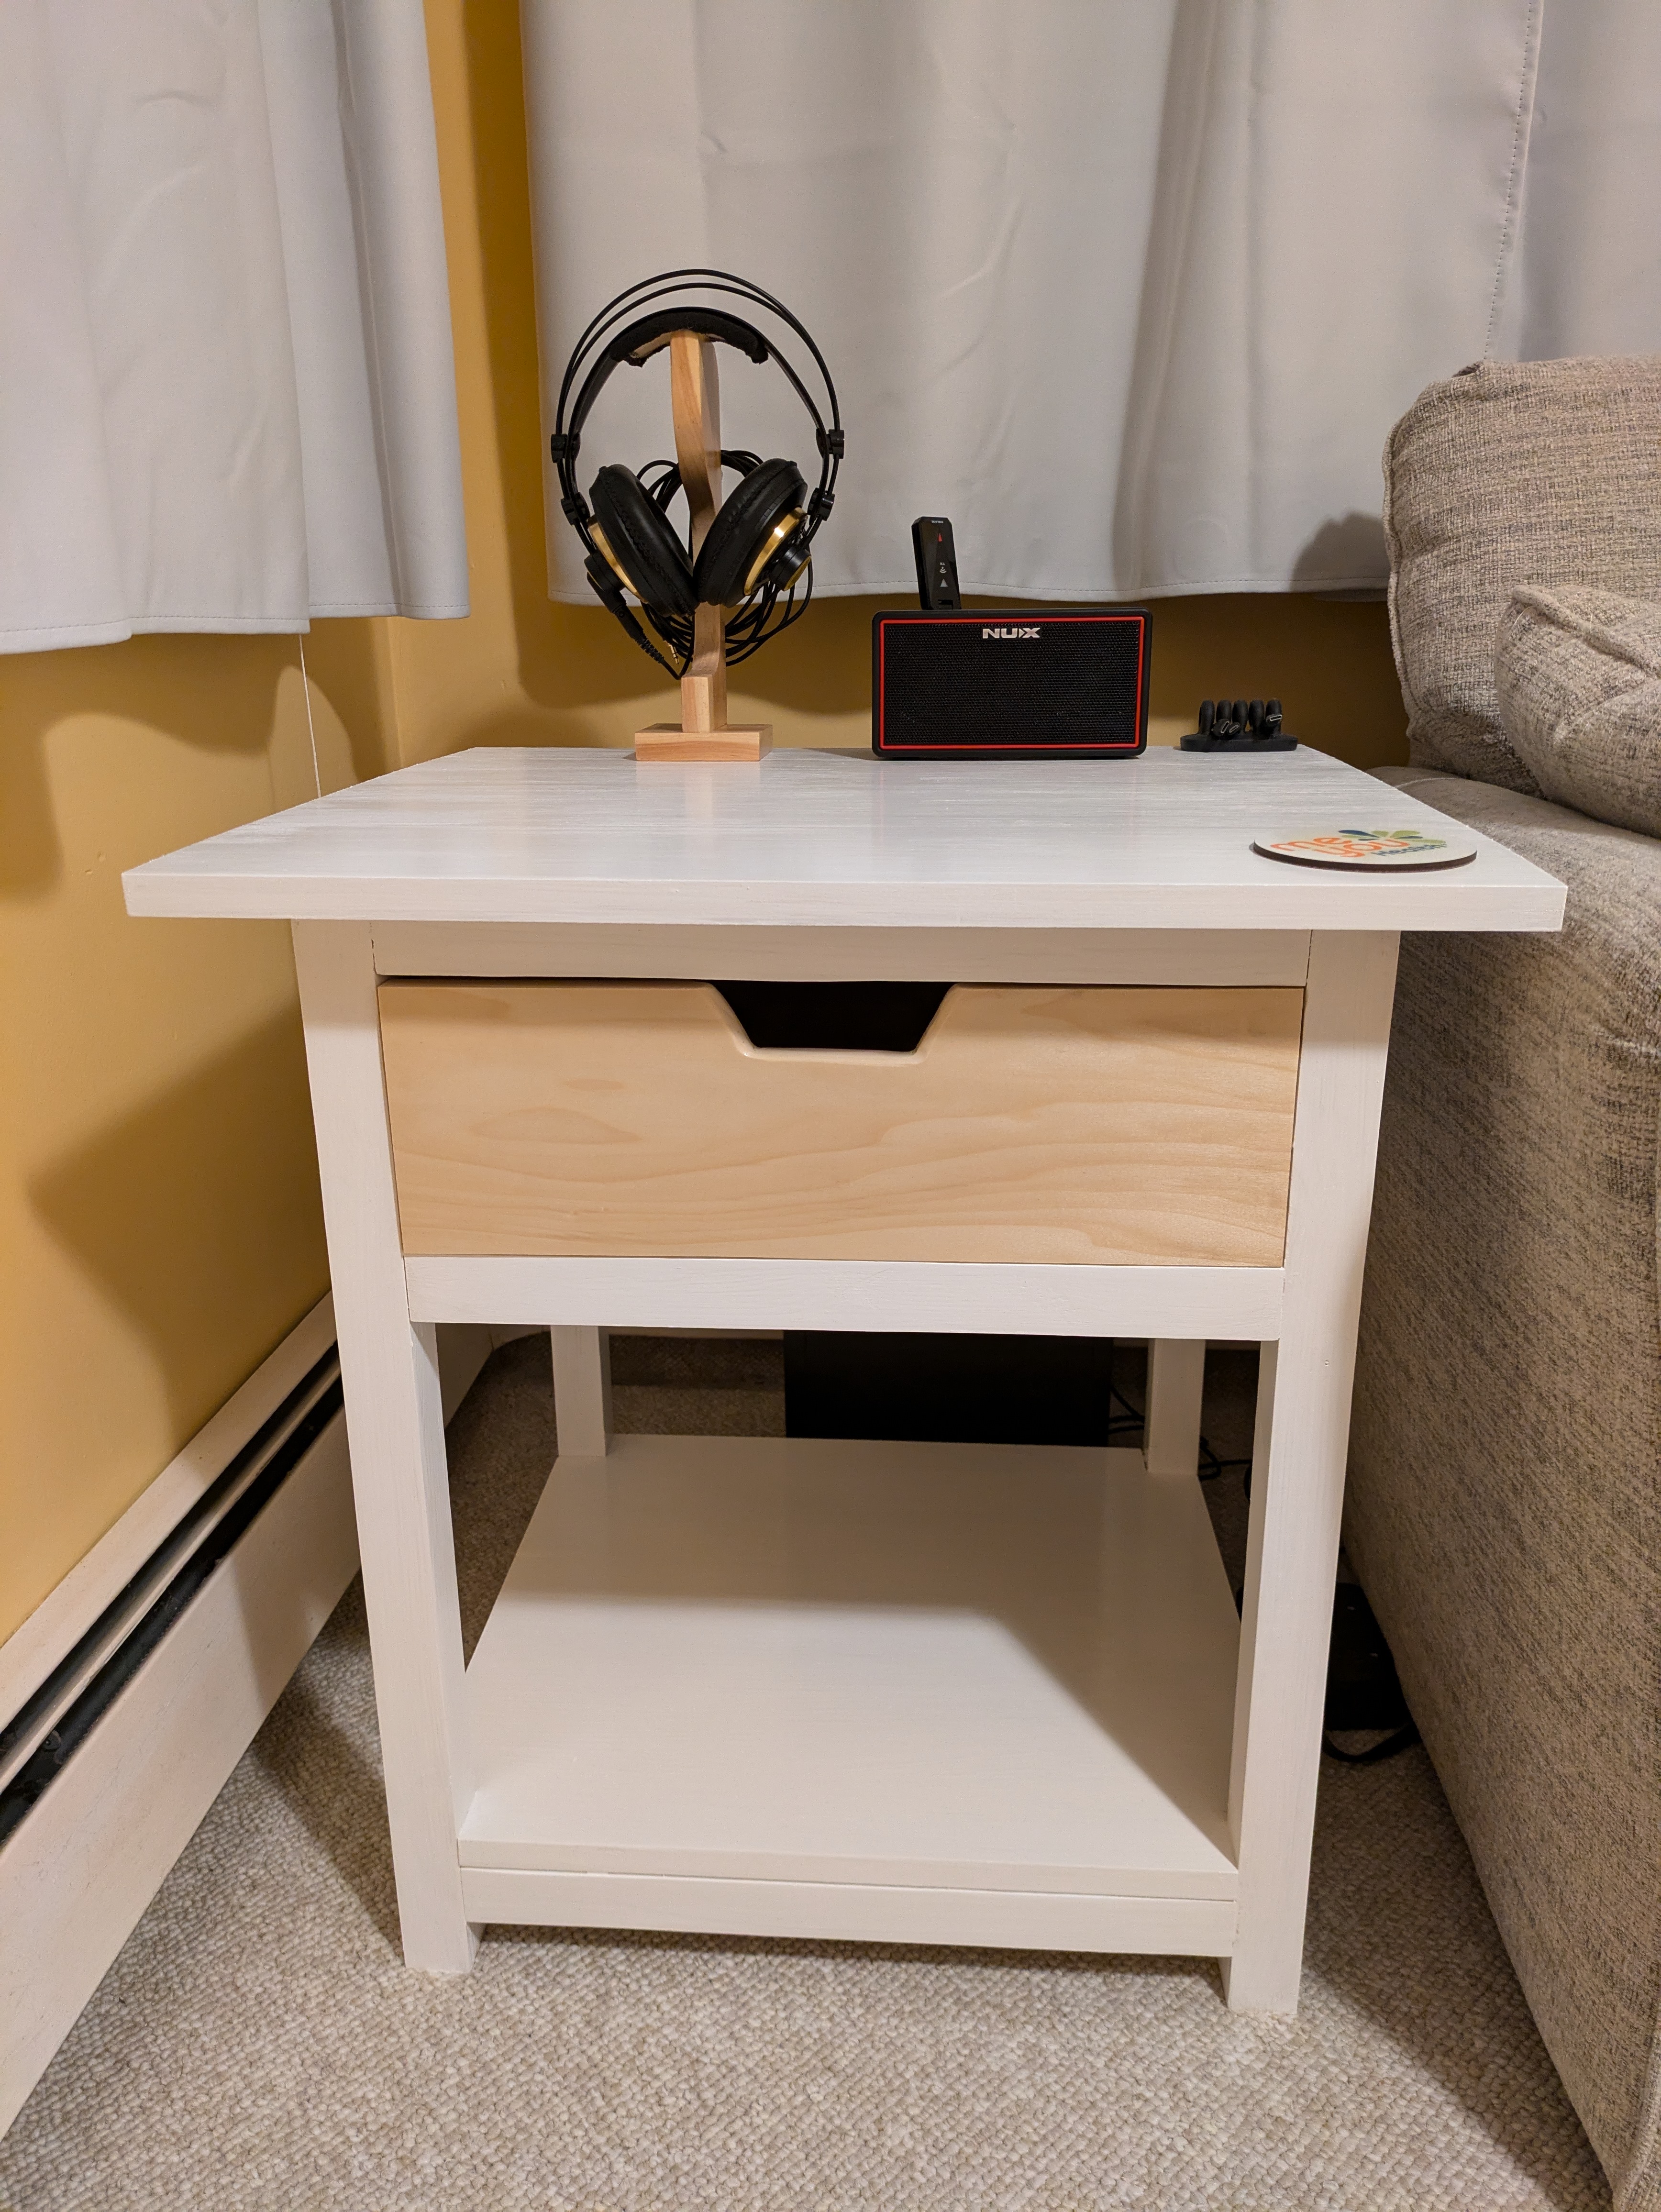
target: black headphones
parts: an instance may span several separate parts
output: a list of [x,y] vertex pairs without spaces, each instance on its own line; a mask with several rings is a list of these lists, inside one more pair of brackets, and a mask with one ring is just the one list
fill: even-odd
[[[725,271],[692,269],[666,272],[631,286],[599,312],[578,340],[562,380],[551,446],[565,514],[587,550],[586,574],[598,596],[644,652],[678,677],[692,655],[694,610],[701,604],[734,609],[726,623],[727,662],[739,661],[806,611],[812,592],[811,543],[833,505],[835,479],[845,448],[835,387],[820,350],[800,322],[770,294]],[[654,460],[639,473],[613,462],[600,468],[584,501],[575,468],[585,423],[600,392],[620,362],[639,367],[683,331],[734,348],[758,363],[774,360],[783,372],[813,421],[821,467],[812,491],[794,462],[723,448],[722,465],[739,472],[740,481],[720,505],[695,560],[666,515],[682,480],[676,463]],[[639,309],[674,293],[725,292],[768,309],[798,334],[812,355],[829,400],[830,426],[794,368],[757,328],[732,313],[706,306]],[[624,589],[635,596],[668,653],[648,636],[624,599]],[[569,396],[584,362],[598,349],[573,404]]]

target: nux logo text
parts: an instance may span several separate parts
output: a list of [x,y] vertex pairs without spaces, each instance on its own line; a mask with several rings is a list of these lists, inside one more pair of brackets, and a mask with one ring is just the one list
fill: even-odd
[[981,632],[982,638],[1002,641],[1028,639],[1037,639],[1041,634],[1038,626],[983,626]]

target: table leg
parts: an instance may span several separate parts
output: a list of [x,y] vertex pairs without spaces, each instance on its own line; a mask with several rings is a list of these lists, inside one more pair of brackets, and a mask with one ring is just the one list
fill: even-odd
[[1206,1344],[1203,1339],[1157,1339],[1149,1342],[1146,1396],[1144,1455],[1150,1473],[1197,1476]]
[[1230,2008],[1290,2015],[1297,2008],[1357,1329],[1398,944],[1394,933],[1316,933],[1311,940],[1294,1130],[1281,1339],[1262,1351],[1230,1790],[1230,1820],[1240,1873],[1238,1931],[1224,1978]]
[[608,1452],[612,1426],[609,1340],[607,1332],[593,1328],[555,1326],[551,1330],[557,1443],[561,1456],[603,1456]]
[[364,924],[306,921],[293,926],[317,1139],[400,1924],[406,1964],[434,1972],[466,1972],[478,1942],[463,1908],[457,1833],[472,1794],[464,1721],[462,1648],[435,1328],[409,1317],[385,1103],[371,938]]

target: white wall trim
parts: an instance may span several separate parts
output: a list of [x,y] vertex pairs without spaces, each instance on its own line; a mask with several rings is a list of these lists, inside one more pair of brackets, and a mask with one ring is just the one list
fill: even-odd
[[113,1600],[138,1573],[226,1468],[334,1343],[332,1299],[326,1294],[147,1487],[43,1601],[0,1646],[0,1723],[16,1712],[64,1660]]
[[201,1820],[356,1571],[357,1561],[344,1423],[338,1413],[0,1850],[0,2129],[9,2126]]

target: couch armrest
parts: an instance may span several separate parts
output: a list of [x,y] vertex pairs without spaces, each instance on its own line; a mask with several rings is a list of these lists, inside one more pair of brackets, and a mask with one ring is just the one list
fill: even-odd
[[1403,936],[1358,1363],[1347,1529],[1353,1556],[1396,1654],[1404,1686],[1548,2049],[1622,2203],[1661,2201],[1653,2097],[1661,1965],[1661,1300],[1658,1296],[1657,1167],[1661,1125],[1661,843],[1536,798],[1421,769],[1383,779],[1526,855],[1569,886],[1561,936]]

